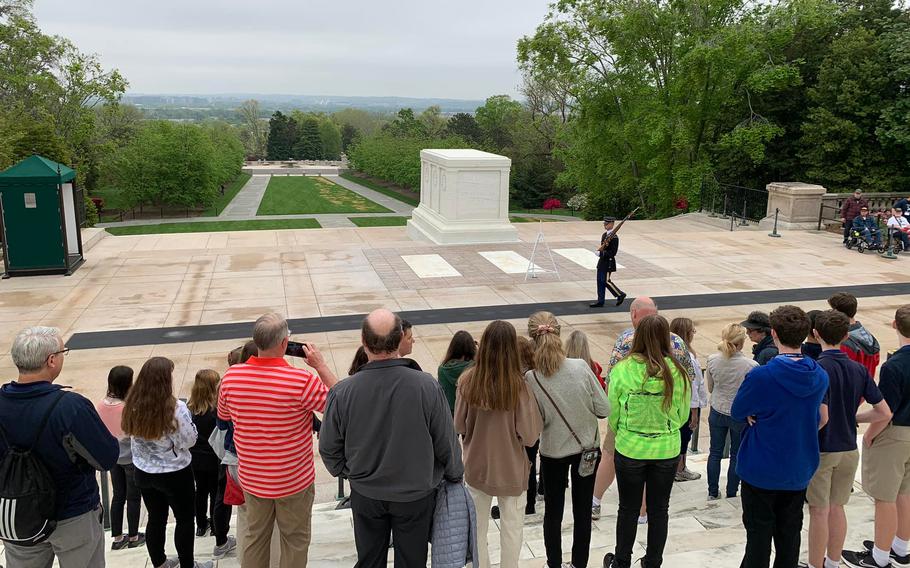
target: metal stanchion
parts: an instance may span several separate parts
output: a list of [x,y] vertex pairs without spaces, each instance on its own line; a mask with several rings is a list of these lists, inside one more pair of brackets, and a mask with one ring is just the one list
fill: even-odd
[[778,224],[779,208],[776,208],[775,211],[774,224],[772,232],[768,234],[768,236],[778,238],[782,237],[777,230]]
[[880,256],[885,259],[892,260],[896,260],[898,257],[893,253],[892,246],[892,234],[889,228],[885,227],[888,232],[888,237],[886,247],[884,252],[882,252]]
[[747,209],[747,198],[745,190],[743,192],[743,208],[742,217],[740,222],[740,226],[748,226],[748,223],[746,219]]
[[108,531],[111,527],[110,510],[110,497],[108,479],[108,471],[101,471],[101,478],[100,483],[102,506],[102,516],[103,528]]
[[351,507],[350,502],[350,497],[345,496],[344,481],[344,477],[338,477],[338,489],[336,497],[337,504],[335,508],[337,510],[346,509]]

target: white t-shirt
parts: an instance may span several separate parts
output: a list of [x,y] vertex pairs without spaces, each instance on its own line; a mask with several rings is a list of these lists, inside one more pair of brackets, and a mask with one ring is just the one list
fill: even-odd
[[910,223],[906,218],[902,216],[892,217],[888,219],[887,224],[888,228],[898,229],[904,231],[910,230]]

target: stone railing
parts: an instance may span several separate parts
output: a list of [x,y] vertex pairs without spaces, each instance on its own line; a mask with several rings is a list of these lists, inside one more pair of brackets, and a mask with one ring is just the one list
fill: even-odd
[[[828,193],[823,186],[798,182],[779,182],[766,185],[769,195],[766,216],[760,225],[771,227],[777,214],[779,227],[785,229],[822,229],[831,224],[840,225],[840,211],[844,200],[850,197],[853,193]],[[864,193],[863,197],[868,201],[872,213],[887,211],[899,198],[907,196],[902,193],[890,192]]]

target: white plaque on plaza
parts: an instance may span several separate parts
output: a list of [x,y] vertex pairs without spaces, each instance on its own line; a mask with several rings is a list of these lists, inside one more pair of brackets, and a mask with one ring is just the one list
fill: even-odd
[[429,149],[421,151],[421,171],[420,204],[413,212],[408,224],[408,233],[411,238],[445,244],[497,243],[519,241],[517,230],[509,223],[509,177],[511,161],[508,157],[471,149]]

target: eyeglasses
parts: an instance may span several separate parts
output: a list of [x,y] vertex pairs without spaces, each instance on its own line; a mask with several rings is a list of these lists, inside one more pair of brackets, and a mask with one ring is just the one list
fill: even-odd
[[49,356],[45,359],[48,360],[51,356],[58,355],[63,355],[65,356],[71,350],[68,348],[64,348],[64,349],[57,351],[54,352],[48,355]]

